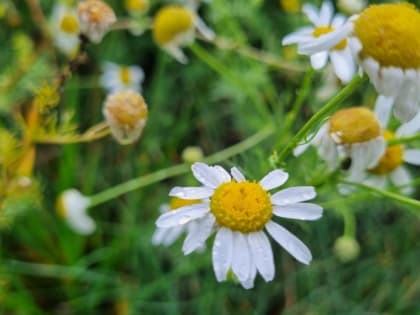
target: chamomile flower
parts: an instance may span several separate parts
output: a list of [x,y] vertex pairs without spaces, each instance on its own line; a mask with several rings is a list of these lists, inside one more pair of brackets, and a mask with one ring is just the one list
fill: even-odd
[[109,95],[105,101],[103,109],[103,113],[114,137],[120,144],[131,144],[139,138],[146,124],[148,115],[148,108],[143,97],[136,92],[129,90],[125,90],[121,91],[118,91]]
[[[334,16],[334,9],[331,2],[325,0],[319,12],[312,4],[307,4],[303,5],[303,11],[314,25],[314,27],[304,27],[295,32],[290,34],[283,38],[282,45],[297,44],[299,52],[301,46],[318,40],[318,38],[330,33],[339,28],[345,23],[346,19],[343,15],[338,14]],[[323,68],[327,63],[328,59],[330,59],[337,77],[345,83],[351,80],[355,73],[356,68],[354,58],[348,43],[347,39],[344,38],[329,50],[318,51],[310,56],[311,64],[313,68],[317,70]]]
[[153,23],[153,35],[154,41],[168,53],[181,63],[186,63],[187,59],[182,50],[182,47],[192,44],[195,38],[195,32],[196,30],[207,39],[213,39],[215,35],[213,31],[209,29],[198,15],[195,8],[190,6],[184,6],[173,4],[162,7],[155,15]]
[[[160,245],[169,246],[173,244],[183,233],[194,233],[194,230],[200,226],[200,224],[193,221],[184,225],[166,228],[157,228],[155,232],[152,237],[152,245]],[[200,200],[190,200],[173,197],[170,202],[170,204],[165,204],[160,207],[160,210],[162,214],[179,209],[179,208],[196,204],[200,202]],[[185,254],[190,254],[189,248],[185,248]],[[204,245],[200,248],[196,248],[200,250],[201,250]],[[189,242],[184,242],[187,244]],[[193,250],[197,249],[195,248]]]
[[144,72],[142,68],[138,66],[134,65],[129,66],[119,65],[114,63],[106,62],[103,68],[103,74],[101,77],[101,83],[110,93],[117,91],[126,90],[130,90],[138,92],[141,92],[141,85],[144,80]]
[[61,193],[57,200],[56,205],[56,209],[59,216],[64,219],[72,230],[79,234],[83,235],[87,235],[93,233],[96,227],[94,220],[89,216],[87,212],[90,202],[89,198],[81,194],[78,190],[74,189],[70,189]]
[[323,209],[318,205],[304,202],[316,197],[316,193],[313,187],[307,186],[286,188],[270,195],[269,191],[282,185],[288,180],[288,173],[278,169],[270,172],[259,182],[247,181],[242,173],[234,166],[231,170],[231,175],[222,166],[209,166],[198,161],[191,166],[193,174],[203,186],[197,187],[175,187],[170,192],[170,196],[186,199],[201,199],[200,203],[182,207],[178,209],[161,215],[155,224],[160,228],[173,228],[196,222],[198,227],[194,232],[189,233],[184,243],[184,252],[190,252],[205,243],[212,233],[216,231],[212,252],[213,268],[218,281],[225,281],[231,270],[244,288],[252,288],[258,271],[267,282],[273,280],[275,273],[273,254],[267,233],[272,236],[275,241],[299,261],[308,265],[312,259],[311,251],[295,236],[273,220],[273,216],[303,220],[315,220],[321,217]]
[[420,109],[420,38],[418,34],[420,27],[420,13],[414,5],[406,3],[395,3],[391,4],[370,5],[358,15],[354,16],[339,29],[313,42],[300,47],[301,53],[312,54],[329,49],[349,36],[349,43],[354,55],[357,55],[361,66],[368,76],[378,93],[389,98],[393,102],[395,116],[402,121],[410,121]]
[[343,159],[347,157],[351,159],[351,165],[349,171],[349,179],[355,179],[360,177],[364,170],[371,168],[377,163],[385,151],[385,140],[382,134],[380,124],[376,116],[371,110],[361,107],[354,107],[336,111],[312,138],[308,143],[299,146],[295,149],[294,154],[299,155],[304,152],[309,145],[315,145],[321,158],[325,160],[331,170],[335,170]]
[[[403,164],[405,162],[412,165],[420,166],[420,149],[410,149],[401,144],[396,144],[394,145],[388,145],[385,152],[374,166],[365,172],[364,177],[361,181],[365,184],[380,188],[385,188],[388,186],[389,182],[395,186],[402,186],[401,191],[406,194],[410,194],[413,192],[413,188],[409,186],[411,179],[410,173]],[[383,133],[386,140],[391,140],[397,137],[405,137],[413,135],[420,131],[420,112],[411,121],[400,126],[395,133],[389,130],[384,129]],[[390,115],[385,113],[380,116],[384,118],[381,122],[385,129]],[[379,97],[377,103],[387,102],[387,99],[383,97]],[[376,105],[379,109],[384,107]]]
[[73,57],[77,53],[79,48],[80,42],[79,36],[80,28],[75,8],[61,4],[56,4],[53,9],[51,17],[51,26],[52,36],[55,44],[60,51],[70,57]]

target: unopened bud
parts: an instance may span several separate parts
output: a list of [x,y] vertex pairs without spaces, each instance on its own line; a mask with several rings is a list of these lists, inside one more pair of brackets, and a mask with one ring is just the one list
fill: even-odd
[[342,236],[335,241],[334,246],[334,252],[338,259],[343,262],[348,262],[352,261],[358,257],[360,252],[360,247],[356,239],[352,237],[346,236]]
[[197,146],[189,146],[185,148],[182,153],[182,159],[186,162],[191,164],[199,161],[203,159],[203,152],[201,148]]

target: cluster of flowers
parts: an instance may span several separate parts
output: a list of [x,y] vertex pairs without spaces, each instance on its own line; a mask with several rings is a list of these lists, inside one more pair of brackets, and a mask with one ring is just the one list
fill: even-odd
[[[295,155],[301,154],[310,145],[316,146],[320,157],[326,161],[332,170],[337,170],[343,160],[349,159],[351,163],[348,172],[348,179],[384,187],[389,179],[397,186],[402,186],[405,193],[410,193],[409,185],[410,177],[406,169],[402,166],[403,162],[420,165],[420,150],[404,148],[401,144],[388,146],[387,142],[396,137],[408,136],[420,131],[420,40],[417,33],[420,28],[420,14],[414,6],[407,4],[391,4],[373,5],[347,20],[342,14],[334,16],[332,3],[325,1],[319,11],[312,5],[303,5],[303,11],[316,27],[306,27],[283,38],[283,44],[297,43],[299,53],[310,55],[312,65],[316,70],[325,67],[329,57],[339,79],[343,82],[348,82],[356,75],[358,66],[360,75],[365,71],[379,94],[374,111],[363,107],[354,107],[340,110],[333,114],[308,143],[299,145],[295,150]],[[258,272],[266,282],[274,279],[275,269],[273,254],[268,235],[300,262],[308,265],[312,258],[310,250],[296,237],[275,221],[275,217],[303,220],[316,220],[322,216],[323,208],[308,201],[316,197],[315,188],[308,186],[291,187],[270,193],[288,181],[288,173],[279,169],[273,170],[258,182],[247,180],[240,170],[234,167],[228,172],[220,166],[211,166],[197,161],[191,168],[194,176],[202,185],[198,187],[174,187],[169,194],[173,198],[156,222],[158,228],[151,241],[155,244],[171,245],[183,232],[187,233],[182,249],[186,255],[203,249],[208,238],[214,233],[215,237],[212,249],[212,256],[214,271],[218,281],[224,281],[232,274],[244,288],[252,288]],[[195,28],[207,35],[213,36],[192,8],[169,5],[158,11],[153,24],[153,33],[155,41],[182,63],[187,60],[179,47],[193,40]],[[90,199],[74,190],[65,192],[60,199],[60,209],[76,209],[74,217],[68,220],[78,221],[77,215],[84,217],[85,233],[93,232],[94,223],[86,214]],[[396,118],[404,123],[394,132],[386,129],[393,109]],[[120,107],[114,110],[111,105],[105,111],[106,117],[121,115]],[[114,95],[109,97],[109,102],[124,104],[127,100]],[[129,121],[134,117],[131,113],[119,118],[120,121]],[[114,65],[108,65],[109,71],[123,72]],[[104,82],[110,82],[111,74],[103,77]],[[343,192],[348,192],[347,187],[342,187]],[[115,84],[107,83],[113,89]],[[84,3],[99,1],[88,0]]]

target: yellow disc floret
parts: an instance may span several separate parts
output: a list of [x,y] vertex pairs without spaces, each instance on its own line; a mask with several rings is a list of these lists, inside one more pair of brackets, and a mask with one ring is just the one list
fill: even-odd
[[79,31],[79,25],[77,19],[74,15],[68,14],[66,16],[65,14],[61,20],[60,27],[60,29],[64,32],[70,34],[77,34]]
[[131,73],[130,68],[126,66],[122,66],[120,70],[120,80],[125,84],[129,84],[131,81],[131,77],[132,77]]
[[194,29],[194,16],[192,12],[188,9],[181,6],[175,5],[169,5],[159,10],[154,19],[153,26],[153,36],[156,43],[160,45],[164,45],[169,43],[175,39],[176,37]]
[[221,185],[216,189],[211,199],[210,208],[218,223],[222,226],[227,227],[233,230],[247,233],[261,230],[270,219],[272,215],[272,206],[270,196],[258,183],[250,182],[229,182]]
[[382,66],[393,66],[405,69],[416,69],[420,67],[420,38],[419,34],[420,28],[420,13],[413,4],[402,3],[390,4],[373,5],[364,10],[355,21],[355,26],[354,30],[355,34],[362,44],[361,58],[365,58],[370,57],[374,59]]
[[[317,38],[321,36],[329,33],[335,30],[334,29],[334,28],[330,26],[321,26],[316,28],[315,28],[312,34],[315,38]],[[333,49],[338,50],[342,50],[346,48],[347,46],[347,40],[346,38],[342,40],[339,43],[333,47]]]
[[192,205],[200,202],[200,200],[195,199],[191,200],[183,199],[177,197],[173,197],[170,202],[170,206],[169,204],[170,210],[175,210],[182,207]]
[[347,144],[363,142],[371,140],[381,135],[381,127],[374,113],[369,109],[362,107],[351,107],[353,108],[343,109],[338,111],[332,115],[329,121],[329,131],[330,133],[338,143]]
[[[376,166],[369,171],[378,175],[384,175],[388,174],[397,168],[402,164],[403,160],[403,145],[392,145],[387,147],[385,154],[381,158]],[[385,139],[388,140],[395,138],[394,133],[390,132],[392,131],[385,130],[383,134]]]

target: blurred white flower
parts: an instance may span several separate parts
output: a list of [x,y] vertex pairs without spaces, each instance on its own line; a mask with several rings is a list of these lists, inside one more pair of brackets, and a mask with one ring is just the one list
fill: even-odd
[[81,194],[78,190],[74,189],[70,189],[62,192],[57,199],[56,205],[56,209],[60,217],[64,219],[72,230],[77,233],[83,235],[89,235],[95,231],[96,225],[93,219],[89,216],[87,212],[90,202],[89,198]]
[[141,86],[144,80],[144,72],[142,68],[138,66],[134,65],[128,66],[123,65],[119,65],[110,62],[106,62],[103,67],[103,73],[100,79],[102,86],[110,92],[114,92],[124,90],[132,90],[140,93],[142,89]]
[[196,187],[175,187],[170,192],[170,196],[186,199],[200,199],[201,202],[162,214],[156,222],[157,228],[170,228],[181,227],[192,222],[197,223],[197,228],[189,233],[184,242],[183,249],[186,254],[193,251],[204,244],[211,234],[216,231],[212,252],[214,272],[218,281],[225,281],[230,270],[245,288],[252,288],[258,271],[266,281],[272,281],[275,274],[275,269],[272,249],[265,230],[272,236],[275,241],[299,261],[308,265],[312,259],[311,251],[295,236],[284,228],[273,221],[273,216],[303,220],[316,220],[322,216],[323,209],[319,205],[304,202],[316,197],[315,188],[308,186],[286,188],[270,195],[269,191],[282,185],[288,180],[288,173],[278,169],[270,172],[259,182],[247,181],[244,176],[236,167],[231,168],[231,175],[223,168],[219,166],[209,166],[203,163],[197,162],[191,166],[194,177],[204,186]]
[[79,35],[80,31],[80,28],[75,8],[58,3],[53,7],[50,23],[51,27],[51,32],[54,42],[56,46],[61,52],[70,57],[75,56],[78,51],[80,43]]

